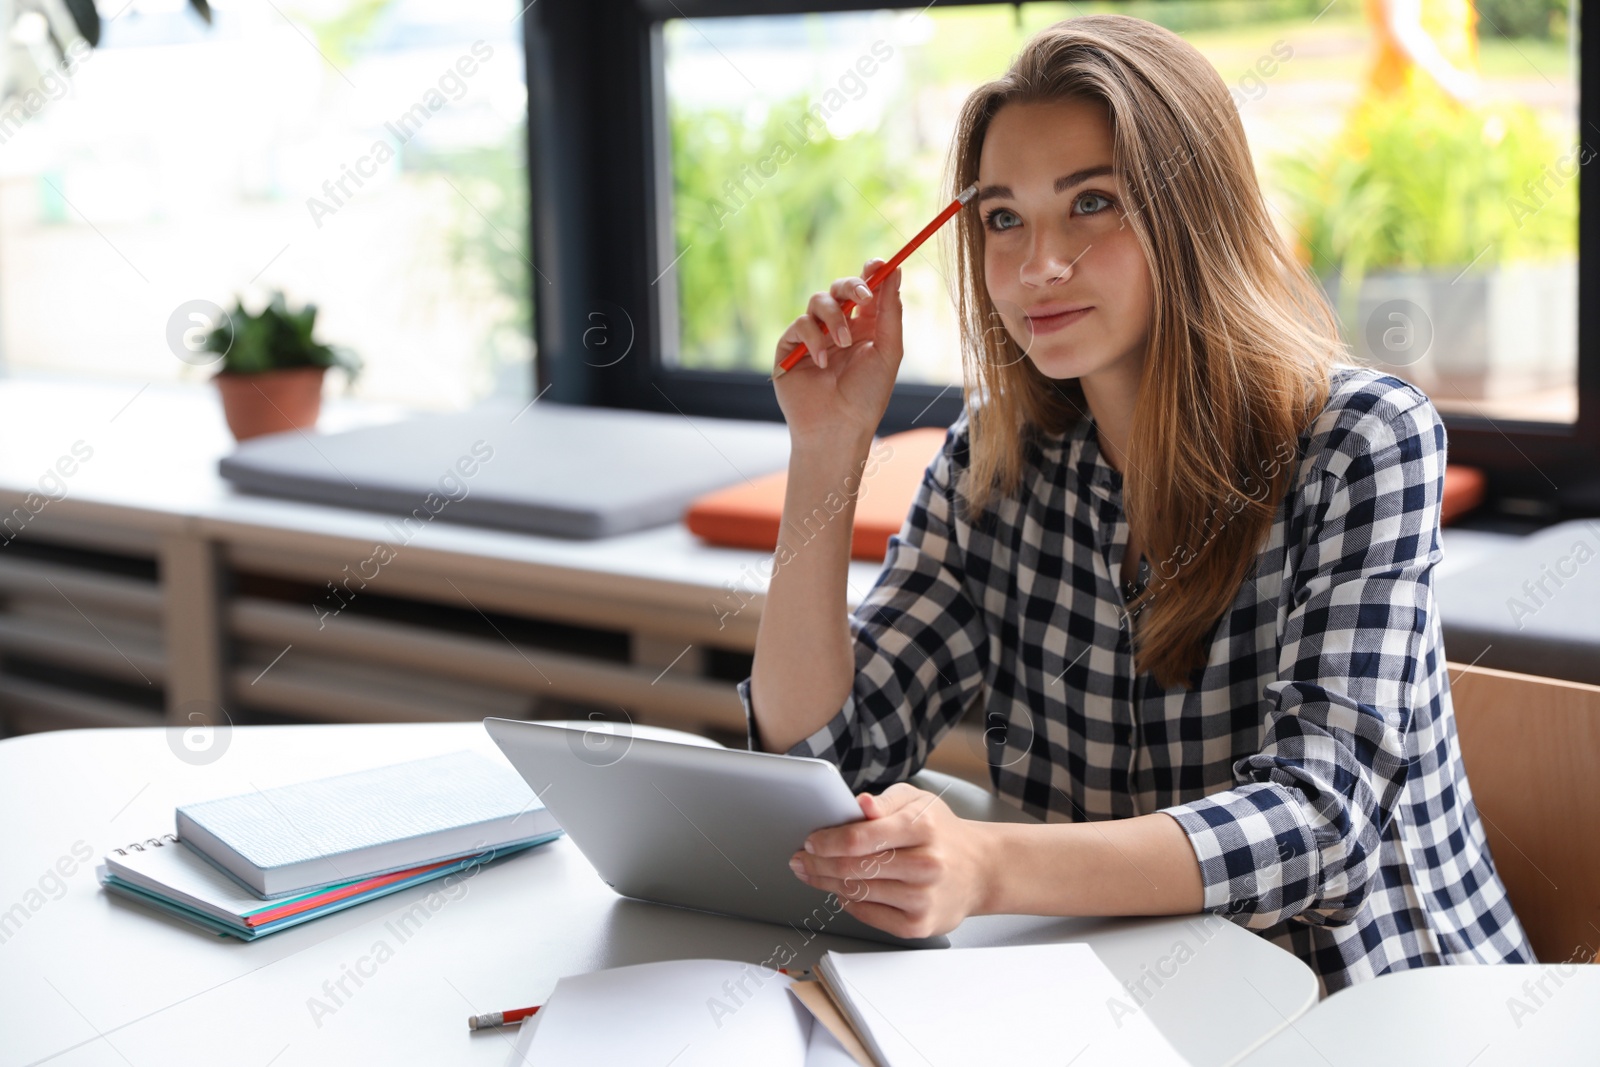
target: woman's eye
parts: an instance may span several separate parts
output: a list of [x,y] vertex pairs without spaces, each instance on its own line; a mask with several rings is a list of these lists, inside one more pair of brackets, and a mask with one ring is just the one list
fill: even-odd
[[999,231],[1013,228],[1012,224],[1006,220],[1020,224],[1020,221],[1011,210],[1003,208],[996,208],[989,211],[985,216],[985,223],[987,228],[993,231]]
[[1102,206],[1092,208],[1079,212],[1083,214],[1098,214],[1113,203],[1108,197],[1096,192],[1086,192],[1076,197],[1075,206],[1080,206],[1087,202],[1100,201]]

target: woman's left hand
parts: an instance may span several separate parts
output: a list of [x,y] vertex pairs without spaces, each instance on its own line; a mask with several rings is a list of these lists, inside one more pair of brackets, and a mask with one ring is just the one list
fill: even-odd
[[848,913],[870,925],[904,938],[930,937],[951,931],[970,915],[983,913],[997,865],[990,860],[991,825],[958,817],[938,795],[898,782],[878,796],[862,792],[857,798],[865,817],[863,821],[817,830],[806,839],[805,850],[795,853],[790,865],[807,884],[837,895]]

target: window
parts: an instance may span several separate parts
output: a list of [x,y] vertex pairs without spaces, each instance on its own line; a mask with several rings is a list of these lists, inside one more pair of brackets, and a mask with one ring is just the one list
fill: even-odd
[[[667,274],[676,296],[677,333],[666,337],[668,360],[685,368],[769,371],[777,339],[814,292],[838,277],[859,272],[869,254],[887,259],[947,202],[937,181],[957,106],[985,55],[961,54],[976,38],[1006,45],[1014,40],[1012,13],[1003,7],[979,7],[943,13],[877,12],[667,21],[664,29],[675,266]],[[904,272],[906,346],[902,380],[946,384],[960,380],[960,358],[946,265],[931,240],[908,263]]]
[[[1273,213],[1336,298],[1339,276],[1361,280],[1345,289],[1346,335],[1359,355],[1419,381],[1446,414],[1453,460],[1486,468],[1495,503],[1545,517],[1583,508],[1600,454],[1600,350],[1581,344],[1600,299],[1575,268],[1578,243],[1600,239],[1594,211],[1580,233],[1574,212],[1589,152],[1578,48],[1565,0],[1477,0],[1477,53],[1486,103],[1501,115],[1473,131],[1446,125],[1427,135],[1479,154],[1441,167],[1437,152],[1383,204],[1394,225],[1352,239],[1348,223],[1373,201],[1325,196],[1330,142],[1363,90],[1372,44],[1366,4],[1300,0],[1134,0],[1120,4],[985,4],[862,10],[844,0],[590,0],[580,12],[541,2],[527,13],[535,206],[541,382],[552,399],[724,417],[781,418],[767,377],[778,328],[802,311],[805,296],[922,225],[941,205],[940,175],[953,113],[970,86],[1001,71],[1027,36],[1049,22],[1096,10],[1117,10],[1169,25],[1209,57],[1234,92]],[[931,241],[908,267],[906,283],[922,310],[882,431],[950,423],[961,405],[938,247]],[[760,170],[797,102],[825,103],[838,90],[804,151],[853,183],[823,181],[826,168],[790,160]],[[1421,142],[1420,115],[1366,130],[1391,145]],[[1467,225],[1412,209],[1414,195],[1439,205],[1471,203]],[[627,344],[597,352],[589,344],[625,336]],[[879,38],[894,51],[884,60],[870,51]],[[1334,175],[1353,188],[1375,176]],[[815,242],[795,239],[802,227],[815,227]]]
[[[1376,40],[1387,35],[1364,5],[1323,0],[1172,0],[1141,4],[1050,4],[668,19],[662,28],[673,241],[660,252],[669,325],[662,353],[669,367],[767,370],[776,339],[817,288],[857,270],[866,254],[889,255],[945,202],[939,178],[958,107],[971,87],[998,74],[1036,29],[1079,13],[1118,10],[1167,25],[1195,44],[1229,82],[1277,222],[1317,272],[1342,313],[1346,337],[1359,358],[1416,380],[1445,412],[1571,424],[1577,417],[1577,175],[1580,158],[1576,54],[1568,9],[1542,0],[1482,4],[1474,52],[1436,29],[1444,59],[1482,68],[1482,106],[1466,111],[1404,103],[1353,113],[1369,81],[1386,76],[1374,63]],[[961,376],[946,264],[931,241],[906,267],[906,382],[952,383]],[[1354,164],[1346,147],[1355,138],[1371,146],[1363,164]]]
[[274,288],[319,307],[317,339],[351,346],[366,362],[357,395],[417,409],[459,408],[492,394],[526,396],[532,383],[531,296],[525,151],[526,94],[519,3],[481,0],[295,5],[216,2],[209,28],[180,0],[136,0],[120,13],[105,9],[101,45],[80,60],[58,97],[19,121],[0,122],[0,348],[6,373],[90,376],[139,382],[202,379],[212,372],[178,360],[165,341],[168,318],[187,300],[263,305]]

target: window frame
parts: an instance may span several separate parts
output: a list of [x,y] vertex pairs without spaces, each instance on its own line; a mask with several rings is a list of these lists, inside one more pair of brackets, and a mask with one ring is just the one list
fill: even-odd
[[[818,0],[543,0],[524,13],[529,95],[529,176],[537,353],[535,394],[559,402],[708,416],[782,421],[768,375],[749,372],[692,370],[667,365],[662,357],[675,345],[675,291],[665,250],[672,248],[670,160],[662,150],[667,134],[660,25],[667,19],[924,7],[919,3],[859,3]],[[1586,200],[1600,198],[1600,177],[1584,166],[1579,176],[1578,422],[1568,425],[1445,413],[1451,461],[1484,469],[1493,504],[1505,513],[1541,521],[1600,512],[1600,346],[1592,343],[1600,323],[1600,213],[1581,210]],[[917,426],[947,426],[961,413],[960,385],[897,384],[878,432],[891,433]],[[1600,64],[1586,6],[1580,12],[1580,129],[1599,131]],[[604,355],[584,346],[598,325],[609,346]],[[625,341],[631,346],[620,360],[613,353]]]

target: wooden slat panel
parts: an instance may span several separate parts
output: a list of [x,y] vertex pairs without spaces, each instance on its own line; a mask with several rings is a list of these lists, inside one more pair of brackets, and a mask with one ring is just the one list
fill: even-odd
[[221,582],[216,546],[195,536],[173,533],[161,538],[160,570],[163,590],[163,624],[171,668],[171,680],[166,693],[168,722],[185,725],[213,719],[224,694],[220,609]]
[[416,694],[420,698],[442,702],[460,701],[494,709],[492,714],[506,714],[529,709],[534,705],[528,693],[475,678],[444,677],[413,664],[371,663],[343,656],[321,656],[313,646],[297,644],[290,648],[253,642],[237,643],[237,672],[250,674],[251,682],[284,666],[338,679],[343,683],[362,684]]
[[[57,544],[127,556],[155,556],[159,542],[158,529],[176,528],[188,521],[184,516],[78,500],[70,497],[53,503],[30,522],[22,536],[39,543]],[[0,511],[8,512],[22,504],[27,494],[0,489]]]
[[249,663],[236,668],[230,676],[232,702],[328,722],[411,722],[479,720],[489,715],[527,718],[533,706],[526,696],[453,683],[447,688],[432,678],[421,683],[409,674],[392,672],[382,680],[371,670],[312,661],[308,663],[281,663],[262,673],[263,663]]
[[74,692],[45,684],[9,676],[0,676],[0,720],[8,732],[18,733],[57,729],[96,727],[145,727],[162,725],[163,717],[160,712]]
[[111,624],[100,624],[98,630],[87,622],[77,625],[0,615],[0,649],[13,653],[119,680],[150,685],[162,685],[167,674],[165,657],[159,641]]
[[100,606],[125,615],[154,618],[160,614],[162,593],[156,583],[93,570],[32,560],[0,559],[0,593],[32,595],[47,599],[67,599],[83,607]]
[[[537,584],[528,579],[528,569],[507,566],[503,580],[444,575],[416,567],[406,568],[398,558],[372,584],[371,591],[389,596],[416,597],[459,608],[473,607],[551,621],[634,632],[644,632],[741,651],[753,651],[759,616],[757,604],[735,612],[718,593],[704,592],[703,607],[697,597],[691,610]],[[224,552],[227,562],[236,569],[312,582],[319,587],[337,575],[348,558],[336,563],[245,545],[229,545]]]
[[54,595],[38,596],[30,594],[6,598],[3,615],[19,620],[38,620],[83,627],[86,620],[100,627],[116,641],[116,633],[133,633],[146,640],[162,644],[162,634],[159,615],[129,614],[104,605],[83,603],[75,598],[70,602]]
[[242,598],[231,603],[226,619],[233,635],[267,644],[300,644],[321,656],[391,665],[528,692],[647,713],[661,724],[690,728],[717,727],[743,733],[746,726],[734,683],[679,675],[677,668],[665,672],[497,641],[437,632],[410,625],[345,615],[319,629],[319,620],[308,610],[259,599]]
[[1462,755],[1473,797],[1482,818],[1494,861],[1518,916],[1541,962],[1595,959],[1600,941],[1600,787],[1595,783],[1600,755],[1600,687],[1483,668],[1451,666],[1451,689]]

